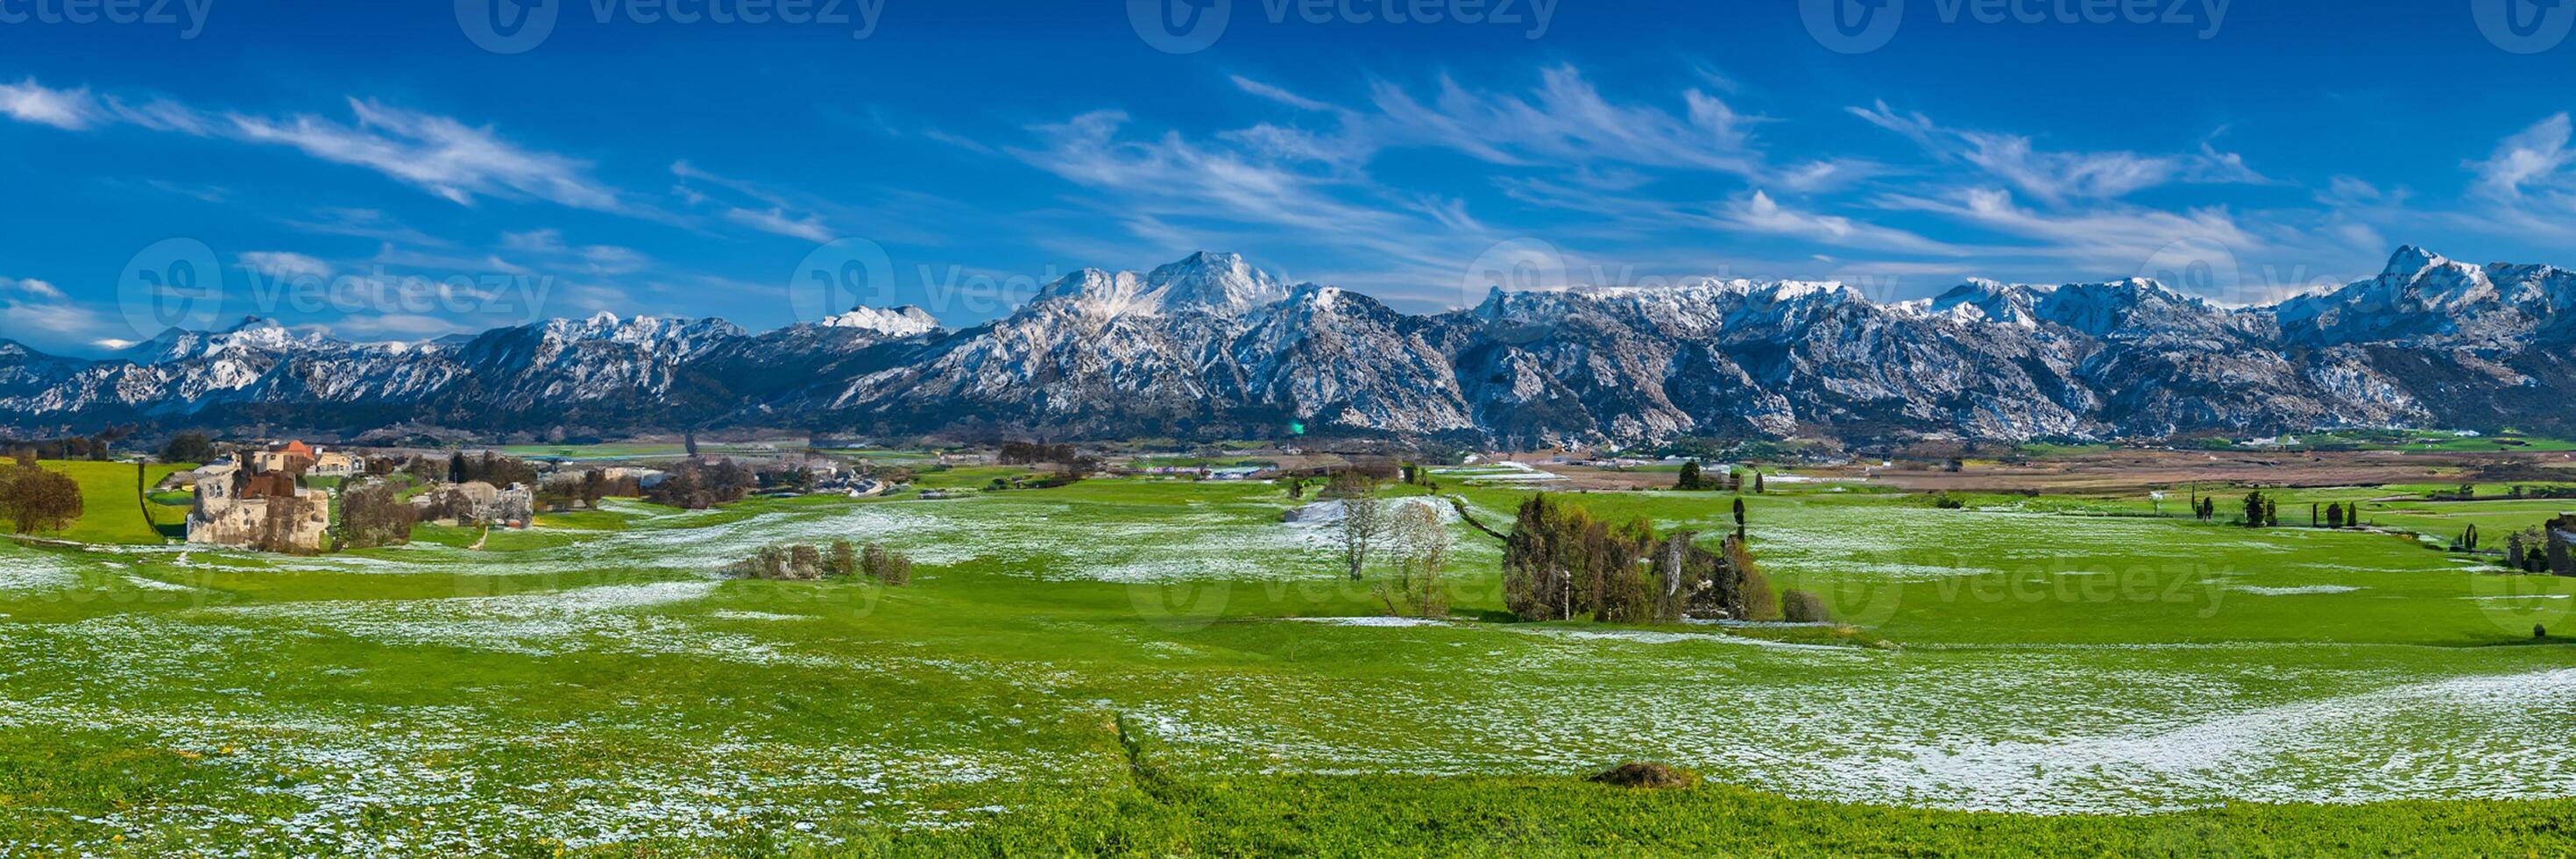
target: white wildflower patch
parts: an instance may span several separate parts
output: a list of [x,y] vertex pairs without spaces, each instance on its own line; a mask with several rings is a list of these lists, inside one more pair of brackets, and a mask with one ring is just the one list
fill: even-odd
[[80,584],[82,579],[73,567],[47,552],[0,545],[0,592],[34,591],[72,587]]
[[2298,586],[2266,586],[2238,585],[2230,586],[2230,590],[2265,596],[2276,596],[2349,593],[2364,589],[2358,586],[2317,584]]

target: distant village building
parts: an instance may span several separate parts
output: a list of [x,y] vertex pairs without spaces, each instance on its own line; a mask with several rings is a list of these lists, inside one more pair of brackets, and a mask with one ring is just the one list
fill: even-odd
[[355,476],[363,472],[365,465],[363,459],[347,454],[333,451],[317,450],[313,464],[308,473],[315,476],[345,478]]
[[501,525],[512,528],[529,527],[534,515],[534,491],[523,484],[514,483],[504,488],[482,481],[469,481],[443,487],[414,496],[411,503],[422,511],[424,519],[446,525],[471,524]]
[[250,453],[243,459],[255,473],[284,472],[307,474],[312,476],[346,478],[364,472],[365,462],[361,457],[308,445],[298,439]]
[[297,480],[301,467],[311,465],[310,448],[294,442],[280,448],[251,454],[248,469],[226,460],[208,464],[196,471],[196,501],[186,522],[188,543],[293,552],[319,551],[326,541],[330,522],[330,494],[323,490],[302,488]]
[[252,473],[287,472],[301,472],[310,468],[315,459],[315,450],[301,441],[291,441],[266,449],[249,453],[245,459]]

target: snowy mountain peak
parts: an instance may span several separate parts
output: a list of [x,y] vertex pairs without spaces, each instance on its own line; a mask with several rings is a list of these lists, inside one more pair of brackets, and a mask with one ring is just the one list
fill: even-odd
[[1202,308],[1224,312],[1236,312],[1277,302],[1288,294],[1288,286],[1269,273],[1251,266],[1238,254],[1201,251],[1179,261],[1156,268],[1144,278],[1157,306],[1166,312],[1188,308]]
[[580,320],[550,319],[535,328],[543,339],[557,342],[602,341],[636,344],[672,343],[683,347],[710,340],[744,334],[740,328],[718,318],[688,319],[642,315],[622,319],[614,313],[602,311]]
[[1155,315],[1194,309],[1229,316],[1276,303],[1288,296],[1288,286],[1278,278],[1247,263],[1239,254],[1201,252],[1143,273],[1086,268],[1067,275],[1041,290],[1039,300],[1061,300],[1084,312],[1100,316]]
[[2392,255],[2382,272],[2382,276],[2412,277],[2434,267],[2451,263],[2448,259],[2427,249],[2410,244],[2399,247]]
[[1981,278],[1972,278],[1930,300],[1927,312],[1946,315],[1963,322],[1988,321],[2028,328],[2036,325],[2033,309],[2039,303],[2035,289]]
[[846,312],[823,319],[818,324],[824,327],[868,330],[891,337],[907,337],[940,330],[940,322],[918,306],[906,305],[890,308],[876,308],[860,305]]

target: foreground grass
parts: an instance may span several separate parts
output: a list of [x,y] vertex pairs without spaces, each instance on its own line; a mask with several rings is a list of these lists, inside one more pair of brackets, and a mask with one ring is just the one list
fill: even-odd
[[[1722,784],[1653,791],[1600,785],[1573,777],[1280,775],[1225,777],[1176,777],[1155,764],[1151,741],[1122,745],[1114,728],[1099,724],[1076,742],[1082,756],[1124,772],[1088,782],[1021,783],[952,790],[930,804],[941,825],[891,828],[863,817],[796,823],[755,810],[682,839],[645,834],[617,843],[567,849],[557,838],[529,835],[479,842],[474,853],[543,857],[793,856],[1506,856],[1565,855],[1802,857],[2231,856],[2576,856],[2576,801],[2399,801],[2356,805],[2247,803],[2142,815],[2022,815],[1799,800]],[[98,731],[39,736],[15,730],[0,735],[0,803],[49,813],[0,815],[0,843],[88,844],[87,853],[148,855],[194,845],[203,833],[148,828],[105,838],[76,817],[194,805],[231,768],[234,749],[137,749]],[[374,805],[354,783],[362,809],[349,846],[373,845],[389,853],[433,852],[443,847],[440,832],[400,805]],[[288,768],[264,777],[270,790],[228,799],[224,806],[239,820],[291,819],[307,809],[294,795],[334,782],[327,772]],[[225,827],[232,853],[306,856],[314,845],[270,832]],[[529,755],[529,766],[577,766],[573,758]]]
[[[1455,619],[1391,627],[1365,584],[1348,582],[1276,487],[1104,478],[1058,489],[962,493],[950,500],[756,499],[706,512],[619,501],[513,532],[428,528],[410,545],[304,559],[178,546],[111,551],[0,545],[0,853],[512,855],[1229,855],[1318,854],[2029,855],[2566,855],[2576,680],[2566,640],[2576,580],[2479,574],[2418,542],[2384,534],[2250,529],[1988,499],[1951,511],[1919,498],[1807,489],[1751,498],[1752,535],[1775,582],[1824,590],[1855,639],[1825,629],[1498,623],[1497,546],[1460,525]],[[878,541],[920,562],[915,585],[720,580],[711,573],[762,544]],[[1713,532],[1730,526],[1732,497],[1698,492],[1579,495],[1603,514]],[[1621,760],[1658,760],[1699,770],[1706,786],[1634,793],[1579,780]],[[1482,519],[1506,521],[1518,491],[1462,489]],[[2533,645],[2529,627],[2545,620],[2561,637]]]
[[1598,785],[1571,778],[1280,776],[1153,783],[1109,801],[1014,811],[973,827],[857,839],[847,852],[914,855],[1264,856],[1269,855],[1473,856],[1580,855],[1762,856],[2561,856],[2576,853],[2576,802],[2396,802],[2354,806],[2245,804],[2164,814],[2039,816],[1929,810],[1792,800],[1729,786],[1647,791]]

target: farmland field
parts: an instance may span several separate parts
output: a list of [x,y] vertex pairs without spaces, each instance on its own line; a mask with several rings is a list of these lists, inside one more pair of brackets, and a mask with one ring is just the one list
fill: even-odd
[[[1970,496],[1965,510],[1823,482],[1746,497],[1754,548],[1775,583],[1825,594],[1838,624],[1654,627],[1501,622],[1496,542],[1458,522],[1458,606],[1448,621],[1391,620],[1369,590],[1338,575],[1328,530],[1281,519],[1296,503],[1270,484],[1103,478],[1056,489],[971,493],[949,500],[760,499],[705,512],[618,501],[511,535],[424,528],[412,545],[303,559],[157,545],[0,547],[0,843],[27,852],[473,854],[923,853],[1642,852],[1783,854],[2564,854],[2576,850],[2576,742],[2576,579],[2496,575],[2407,535],[2200,523],[2142,499]],[[716,571],[766,543],[876,541],[916,559],[914,585],[726,580]],[[1726,493],[1576,495],[1597,513],[1713,532],[1732,527]],[[2387,501],[2373,517],[2428,532],[2537,523],[2551,503]],[[1711,783],[1688,791],[1630,791],[1580,778],[1634,759],[1687,766]],[[1457,490],[1478,520],[1504,527],[1527,489],[1501,481]],[[996,469],[927,474],[940,485],[980,486]],[[2319,501],[2407,496],[2391,488],[2314,492]]]
[[81,542],[113,544],[158,544],[165,539],[158,525],[185,523],[186,508],[157,504],[147,507],[141,491],[184,467],[175,465],[142,465],[122,462],[46,461],[40,467],[70,476],[80,484],[84,515],[71,527],[57,537]]

